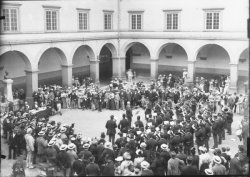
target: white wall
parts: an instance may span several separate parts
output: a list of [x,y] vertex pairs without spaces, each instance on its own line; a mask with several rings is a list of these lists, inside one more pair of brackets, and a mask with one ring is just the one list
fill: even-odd
[[[60,1],[12,1],[10,2],[4,1],[9,4],[13,3],[21,4],[20,9],[20,28],[22,32],[26,33],[26,32],[30,33],[44,32],[45,26],[45,21],[44,10],[43,5],[50,6],[57,6],[61,7],[59,11],[59,24],[60,24],[59,28],[61,32],[74,32],[78,31],[77,22],[77,8],[90,9],[89,14],[89,20],[90,30],[99,31],[104,29],[103,24],[103,10],[114,10],[113,16],[114,16],[113,20],[113,24],[116,24],[117,22],[116,0],[72,0],[68,1],[64,0]],[[113,25],[114,29],[116,29],[116,25]]]
[[247,29],[248,7],[248,0],[185,0],[122,0],[121,3],[122,13],[121,30],[129,30],[129,19],[128,10],[144,10],[143,21],[143,30],[148,31],[162,31],[164,27],[164,9],[181,9],[181,22],[180,20],[181,27],[181,31],[204,31],[204,22],[203,9],[206,8],[224,8],[222,20],[223,24],[223,31],[245,31],[245,33]]

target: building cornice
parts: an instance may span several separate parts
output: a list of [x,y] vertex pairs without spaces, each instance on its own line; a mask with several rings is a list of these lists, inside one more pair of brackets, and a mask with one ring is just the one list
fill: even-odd
[[14,7],[12,6],[17,7],[19,7],[23,4],[17,3],[8,3],[10,2],[6,3],[8,2],[3,2],[2,4],[3,8],[5,6],[10,6]]
[[60,6],[48,5],[42,5],[43,8],[50,9],[60,9],[61,7]]

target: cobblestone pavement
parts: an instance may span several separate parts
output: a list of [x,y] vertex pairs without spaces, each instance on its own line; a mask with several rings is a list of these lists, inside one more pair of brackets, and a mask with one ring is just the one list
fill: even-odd
[[[118,124],[121,119],[122,115],[126,111],[118,111],[103,110],[102,112],[87,110],[80,110],[76,109],[74,110],[64,109],[62,112],[62,116],[56,115],[50,118],[52,120],[59,121],[63,123],[68,124],[75,123],[75,132],[82,132],[83,137],[100,137],[101,132],[106,132],[105,125],[106,121],[110,119],[110,115],[114,115],[117,119]],[[226,138],[219,147],[220,148],[224,146],[230,146],[233,156],[237,151],[239,144],[243,144],[235,134],[235,132],[239,125],[242,118],[242,116],[234,115],[234,121],[232,125],[232,135],[227,135],[226,133]],[[2,159],[1,162],[1,170],[0,177],[10,176],[12,170],[11,170],[14,160]],[[6,140],[1,138],[1,154],[8,156],[8,148],[6,142]],[[137,115],[140,115],[142,120],[145,122],[144,117],[144,112],[142,109],[133,110],[133,123],[136,119]],[[25,169],[26,176],[36,176],[39,174],[39,170],[37,168],[33,169]],[[211,148],[213,145],[213,140],[211,137],[209,143]]]

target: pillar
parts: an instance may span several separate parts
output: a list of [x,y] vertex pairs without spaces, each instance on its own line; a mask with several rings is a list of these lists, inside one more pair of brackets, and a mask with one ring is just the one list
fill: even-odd
[[194,81],[195,66],[195,61],[188,61],[188,68],[187,73],[188,71],[188,77],[187,82],[189,82],[193,83]]
[[237,92],[238,75],[238,64],[230,64],[230,92]]
[[118,73],[118,77],[120,78],[124,78],[122,79],[126,78],[126,57],[120,57],[119,62]]
[[34,71],[26,70],[25,69],[26,77],[26,99],[31,107],[33,104],[33,92],[38,90],[38,70],[32,70]]
[[97,85],[99,82],[99,60],[90,60],[90,76]]
[[112,68],[113,66],[112,70],[113,72],[112,76],[113,78],[117,78],[119,75],[119,58],[117,57],[113,57],[112,60]]
[[152,79],[156,79],[158,76],[158,67],[159,59],[151,59],[150,62],[150,72],[151,74],[150,75]]
[[62,85],[64,86],[71,87],[72,85],[72,65],[61,65],[62,69]]
[[4,88],[4,93],[5,97],[9,102],[13,102],[13,93],[12,88],[13,80],[11,79],[6,79],[2,80],[2,81]]

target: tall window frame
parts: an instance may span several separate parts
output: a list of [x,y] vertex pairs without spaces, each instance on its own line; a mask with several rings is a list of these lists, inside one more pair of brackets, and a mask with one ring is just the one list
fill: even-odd
[[144,11],[128,11],[129,15],[129,30],[136,31],[142,31],[143,29],[143,17]]
[[1,16],[4,16],[5,19],[1,20],[1,32],[6,33],[19,33],[20,31],[20,8],[21,4],[3,3],[2,5],[1,12]]
[[181,29],[181,9],[177,9],[179,10],[164,10],[164,31],[180,31]]
[[56,6],[43,6],[44,10],[44,16],[45,28],[45,32],[59,32],[60,30],[60,8],[62,7]]
[[83,9],[77,8],[77,27],[78,31],[89,31],[89,13],[90,9]]
[[105,31],[109,31],[113,30],[113,15],[114,11],[110,10],[103,10],[103,27]]
[[222,22],[223,12],[223,8],[218,8],[214,9],[203,9],[204,11],[204,31],[222,31]]

